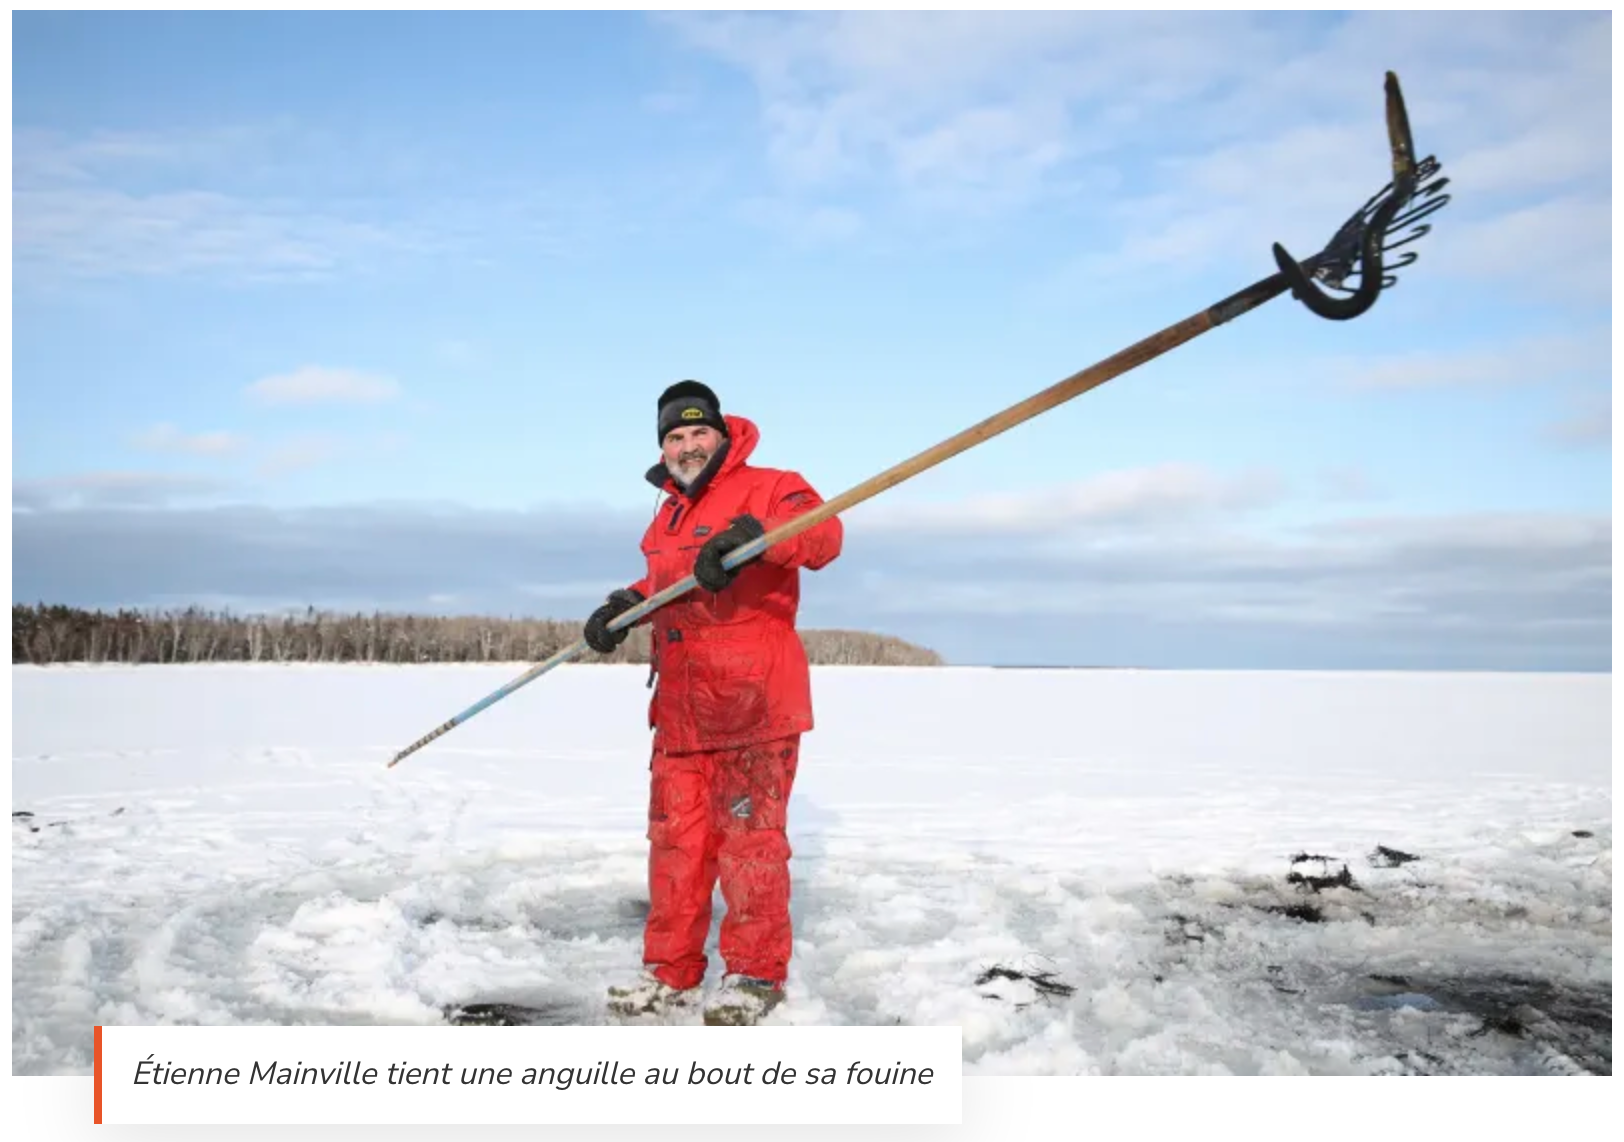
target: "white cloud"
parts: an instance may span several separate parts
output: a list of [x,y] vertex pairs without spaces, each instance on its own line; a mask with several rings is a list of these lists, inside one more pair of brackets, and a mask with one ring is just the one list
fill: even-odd
[[1387,494],[1373,478],[1366,468],[1355,466],[1340,466],[1326,469],[1319,474],[1319,483],[1322,497],[1331,501],[1362,501],[1382,498]]
[[251,167],[263,160],[276,141],[276,128],[240,126],[173,130],[95,130],[81,134],[26,128],[18,129],[15,139],[15,183],[18,188],[36,189],[76,184],[91,184],[122,173],[139,172],[144,175],[179,170],[223,175],[234,168]]
[[217,431],[187,434],[171,423],[161,423],[136,435],[132,440],[136,447],[146,450],[161,452],[200,455],[222,455],[239,450],[244,442],[239,435],[225,431]]
[[1301,257],[1315,252],[1389,173],[1381,79],[1390,67],[1401,76],[1419,151],[1438,154],[1459,195],[1435,220],[1435,234],[1418,244],[1429,282],[1445,274],[1563,299],[1602,299],[1610,283],[1611,17],[1598,13],[1100,13],[840,13],[687,15],[662,19],[688,44],[746,73],[757,91],[766,157],[785,194],[813,206],[839,195],[842,208],[870,210],[850,196],[875,190],[896,195],[917,213],[1015,211],[1038,203],[1087,212],[1112,239],[1060,274],[1054,289],[1072,292],[1079,280],[1119,292],[1157,274],[1195,275],[1236,257],[1257,261],[1276,240]]
[[891,532],[924,531],[1055,535],[1075,526],[1104,525],[1116,529],[1267,506],[1279,500],[1285,484],[1277,474],[1261,470],[1227,476],[1198,465],[1171,463],[1157,466],[1108,472],[1071,484],[1024,493],[974,496],[948,504],[880,505],[853,518],[854,528],[881,528]]
[[644,110],[652,114],[662,116],[680,115],[693,111],[698,104],[698,98],[694,91],[667,89],[651,92],[642,97],[640,104]]
[[1612,527],[1609,518],[1575,513],[1529,512],[1481,512],[1446,516],[1395,515],[1341,519],[1310,525],[1303,530],[1311,537],[1339,544],[1375,545],[1391,551],[1500,552],[1537,559],[1556,557],[1568,550],[1606,543]]
[[1612,205],[1606,191],[1566,193],[1487,216],[1452,220],[1447,232],[1440,219],[1436,256],[1438,267],[1458,277],[1509,282],[1526,292],[1532,290],[1560,301],[1600,301],[1608,298],[1612,281]]
[[379,432],[364,434],[347,434],[328,432],[307,432],[289,436],[267,446],[259,455],[256,471],[261,478],[272,478],[336,462],[380,457],[404,447],[408,441],[401,433]]
[[1228,642],[1260,644],[1284,638],[1283,658],[1327,663],[1371,656],[1386,663],[1495,662],[1521,669],[1542,661],[1605,663],[1611,636],[1611,520],[1605,516],[1548,514],[1355,518],[1266,532],[1232,522],[1198,532],[1154,531],[1131,538],[1083,535],[1064,545],[1008,537],[969,558],[947,555],[963,545],[953,533],[856,536],[851,544],[873,569],[854,596],[839,600],[840,611],[893,629],[950,630],[996,642],[1001,630],[1060,632],[1082,622],[1118,629],[1139,658],[1168,658],[1165,642],[1177,639],[1184,654],[1223,662]]
[[13,510],[27,513],[72,509],[90,509],[114,507],[160,507],[184,500],[213,496],[229,488],[229,484],[217,479],[144,471],[113,471],[88,472],[52,477],[16,480],[13,485]]
[[1546,440],[1570,448],[1610,447],[1612,438],[1613,415],[1610,393],[1584,402],[1579,410],[1568,416],[1547,426],[1544,433]]
[[395,399],[401,393],[398,383],[389,377],[352,369],[307,365],[288,373],[265,377],[250,384],[245,391],[250,398],[262,404],[273,405],[298,404],[377,404]]
[[[1607,668],[1611,633],[1611,519],[1606,515],[1351,516],[1283,529],[1232,511],[1160,528],[1091,527],[1078,521],[985,534],[943,517],[909,529],[853,525],[841,560],[803,580],[803,624],[889,630],[962,660],[985,651],[1010,659],[1086,662],[1108,655],[1124,662],[1316,665]],[[641,512],[508,512],[402,504],[283,511],[243,507],[134,512],[123,510],[18,512],[14,519],[14,576],[18,596],[87,605],[217,596],[413,610],[431,595],[455,595],[460,612],[581,618],[627,575],[626,551],[645,520]]]
[[801,202],[788,199],[752,198],[740,203],[741,214],[746,221],[779,234],[797,246],[815,246],[850,238],[863,229],[864,223],[860,214],[844,207]]
[[[423,142],[359,137],[333,138],[280,123],[138,132],[19,130],[14,161],[13,224],[14,260],[21,282],[61,288],[78,279],[199,277],[249,282],[302,281],[373,271],[393,261],[466,250],[481,236],[499,232],[506,243],[532,240],[535,196],[485,195],[472,192],[465,177],[455,189],[426,181],[433,165],[422,157]],[[398,193],[404,184],[418,189],[410,200]],[[471,197],[481,198],[477,210],[466,205]]]
[[[1068,160],[1099,151],[1107,141],[1128,137],[1145,109],[1182,99],[1250,66],[1244,56],[1271,36],[1249,17],[1131,13],[907,13],[841,12],[793,15],[728,14],[666,18],[683,40],[746,71],[758,87],[769,158],[788,184],[812,188],[884,176],[915,191],[934,192],[946,187],[1010,201],[1025,200]],[[1108,109],[1079,131],[1077,104],[1097,100]],[[1214,34],[1224,41],[1225,51],[1212,51]]]
[[330,434],[311,433],[293,437],[269,448],[262,457],[258,467],[259,474],[268,478],[315,467],[337,458],[344,449],[338,437]]
[[1324,370],[1355,390],[1400,390],[1448,387],[1483,387],[1548,384],[1582,374],[1604,375],[1610,372],[1609,333],[1597,337],[1566,334],[1527,338],[1480,348],[1445,348],[1330,362]]
[[141,193],[105,186],[17,190],[13,195],[14,243],[18,265],[59,277],[163,277],[223,272],[255,280],[314,278],[376,261],[377,256],[431,248],[426,238],[406,236],[370,218],[337,216],[306,203],[246,198],[195,188]]
[[1512,193],[1558,187],[1599,174],[1604,159],[1597,151],[1594,125],[1583,119],[1553,117],[1552,121],[1466,151],[1450,162],[1450,175],[1476,194]]
[[443,364],[453,369],[466,370],[479,367],[485,363],[485,355],[478,346],[469,341],[455,338],[447,338],[436,343],[433,348],[434,355]]

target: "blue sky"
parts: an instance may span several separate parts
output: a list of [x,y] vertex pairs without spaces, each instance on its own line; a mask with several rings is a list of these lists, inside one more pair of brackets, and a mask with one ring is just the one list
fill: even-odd
[[671,380],[699,376],[763,429],[759,463],[798,469],[829,497],[1273,271],[1272,241],[1306,257],[1386,179],[1382,73],[1399,72],[1421,153],[1438,153],[1455,195],[1396,288],[1356,322],[1327,323],[1285,298],[851,510],[846,556],[805,584],[804,625],[878,629],[930,644],[953,661],[1231,667],[1611,669],[1611,13],[1598,13],[458,14],[16,13],[13,25],[13,599],[104,606],[324,607],[580,617],[609,589],[637,577],[636,541],[653,505],[654,397]]

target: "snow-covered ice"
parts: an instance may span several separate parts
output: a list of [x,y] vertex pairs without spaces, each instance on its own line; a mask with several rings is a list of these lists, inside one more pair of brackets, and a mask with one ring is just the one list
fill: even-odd
[[[779,1022],[960,1025],[968,1074],[1220,1073],[1611,1073],[1611,676],[1169,672],[815,668],[818,728],[806,738],[791,814],[797,952]],[[550,673],[389,770],[392,754],[523,670],[523,666],[13,667],[13,1072],[88,1074],[93,1023],[433,1023],[455,1001],[523,998],[558,1006],[563,1018],[597,1020],[605,985],[636,972],[644,901],[647,736],[644,668],[570,664]],[[1300,878],[1337,877],[1345,866],[1354,886],[1315,889]],[[1378,845],[1419,859],[1373,858]]]

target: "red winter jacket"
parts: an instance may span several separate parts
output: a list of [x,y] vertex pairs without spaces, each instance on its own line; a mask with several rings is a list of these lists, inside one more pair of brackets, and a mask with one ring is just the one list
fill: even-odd
[[[698,586],[640,621],[651,626],[651,646],[658,683],[648,711],[656,750],[672,753],[735,748],[810,730],[813,726],[809,665],[795,626],[799,600],[799,568],[820,569],[840,555],[844,526],[836,516],[766,550],[742,566],[733,583],[717,596]],[[647,472],[649,481],[669,493],[641,541],[649,572],[630,587],[647,598],[692,574],[696,556],[708,537],[723,531],[738,514],[752,514],[769,532],[790,518],[821,505],[822,499],[798,473],[747,465],[760,437],[756,425],[742,417],[727,415],[728,445],[721,464],[691,498],[670,478],[662,461]]]

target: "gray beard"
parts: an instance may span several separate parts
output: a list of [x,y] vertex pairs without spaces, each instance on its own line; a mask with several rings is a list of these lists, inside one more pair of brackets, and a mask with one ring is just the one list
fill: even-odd
[[668,461],[666,467],[669,474],[678,485],[685,489],[702,473],[709,459],[692,467],[692,475],[684,475],[682,468],[678,465]]

